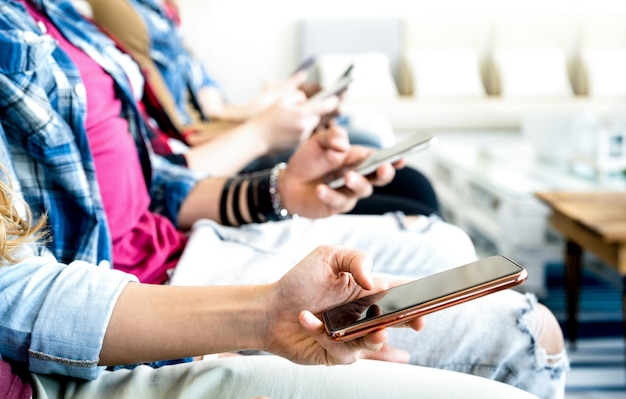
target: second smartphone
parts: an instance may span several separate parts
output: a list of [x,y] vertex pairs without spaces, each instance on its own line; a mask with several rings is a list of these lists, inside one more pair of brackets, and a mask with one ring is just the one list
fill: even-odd
[[[364,175],[374,172],[378,167],[384,163],[392,163],[403,157],[418,151],[424,150],[432,145],[437,141],[436,137],[428,133],[417,133],[404,140],[399,142],[392,146],[381,149],[374,152],[360,164],[352,168],[357,172]],[[326,183],[332,188],[337,189],[345,185],[345,180],[343,176],[334,173],[334,178]]]

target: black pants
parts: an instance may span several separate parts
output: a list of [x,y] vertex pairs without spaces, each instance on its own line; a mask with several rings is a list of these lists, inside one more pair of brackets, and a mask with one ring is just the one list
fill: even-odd
[[406,167],[396,171],[396,175],[390,184],[382,187],[375,187],[372,196],[358,201],[354,209],[348,213],[355,214],[380,214],[393,211],[401,211],[408,215],[430,215],[434,213],[439,213],[439,205],[437,197],[433,187],[428,178],[418,171],[410,167]]

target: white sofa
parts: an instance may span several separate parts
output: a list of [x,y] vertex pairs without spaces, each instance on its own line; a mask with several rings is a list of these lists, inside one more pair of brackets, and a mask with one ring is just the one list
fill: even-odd
[[378,113],[384,115],[395,131],[410,131],[426,129],[471,130],[519,130],[526,117],[538,114],[562,116],[589,113],[605,118],[626,111],[626,14],[580,15],[565,13],[548,15],[462,15],[367,19],[304,19],[300,31],[300,53],[302,58],[315,53],[319,57],[314,77],[326,86],[336,79],[348,63],[354,63],[355,80],[344,98],[344,112]]

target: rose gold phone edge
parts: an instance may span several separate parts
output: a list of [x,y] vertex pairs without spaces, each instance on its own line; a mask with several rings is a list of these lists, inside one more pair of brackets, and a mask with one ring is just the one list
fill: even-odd
[[517,286],[523,283],[528,278],[528,273],[526,269],[519,265],[521,269],[519,272],[461,291],[456,292],[416,306],[416,307],[406,309],[384,317],[361,323],[359,326],[349,326],[337,331],[326,331],[332,339],[339,342],[352,340],[358,338],[371,332],[406,322],[412,319],[454,306],[499,291]]

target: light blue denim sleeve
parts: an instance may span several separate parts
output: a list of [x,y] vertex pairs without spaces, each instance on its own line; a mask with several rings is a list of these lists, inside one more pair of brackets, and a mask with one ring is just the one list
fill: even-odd
[[128,282],[135,281],[133,276],[104,267],[98,267],[79,261],[66,265],[51,261],[49,257],[31,257],[15,265],[0,267],[0,354],[4,359],[27,364],[31,372],[46,374],[52,373],[87,379],[95,379],[102,369],[98,364],[99,354],[111,313],[119,295]]

